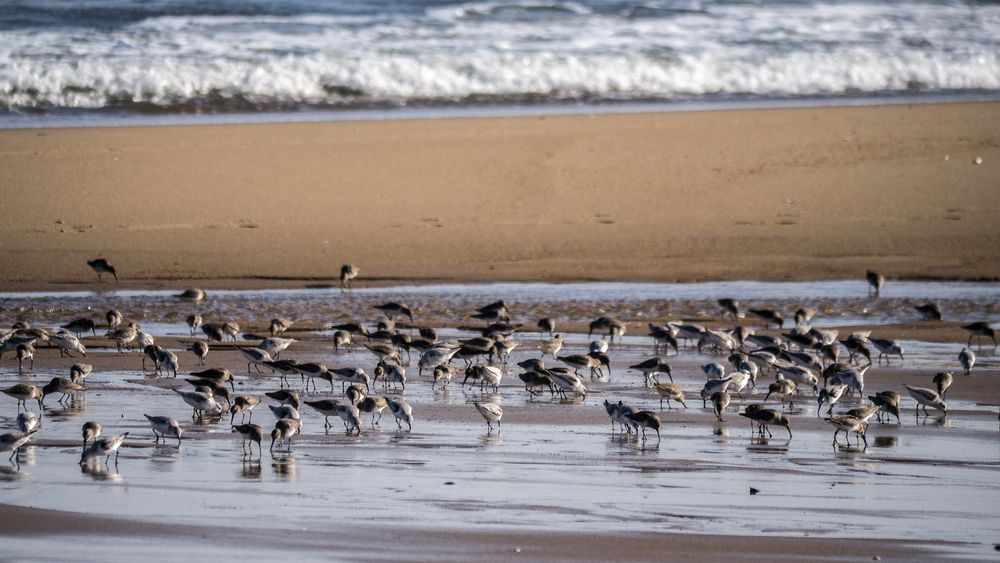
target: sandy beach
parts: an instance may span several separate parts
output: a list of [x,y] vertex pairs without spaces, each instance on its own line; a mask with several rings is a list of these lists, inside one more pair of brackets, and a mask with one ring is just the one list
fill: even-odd
[[330,282],[346,261],[361,266],[363,284],[403,280],[568,280],[851,279],[872,267],[892,278],[996,279],[1000,273],[1000,240],[995,221],[1000,208],[1000,102],[842,107],[350,122],[0,130],[0,166],[4,196],[0,204],[0,288],[93,287],[95,277],[84,262],[101,254],[117,266],[125,285],[282,286]]

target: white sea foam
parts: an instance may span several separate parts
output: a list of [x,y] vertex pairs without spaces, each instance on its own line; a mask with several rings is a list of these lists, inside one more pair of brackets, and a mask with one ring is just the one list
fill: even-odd
[[224,104],[228,101],[265,105],[309,105],[429,102],[476,99],[670,99],[712,96],[804,96],[895,92],[1000,91],[1000,6],[951,2],[763,4],[653,3],[627,6],[526,0],[519,3],[489,2],[464,3],[409,13],[267,15],[159,16],[105,29],[87,27],[29,28],[0,30],[0,106],[88,108],[145,103],[163,106]]

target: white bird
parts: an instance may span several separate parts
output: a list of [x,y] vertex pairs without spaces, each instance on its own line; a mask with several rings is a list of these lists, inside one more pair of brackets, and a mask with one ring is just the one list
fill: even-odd
[[964,370],[966,375],[970,375],[971,371],[976,361],[976,357],[972,350],[967,348],[963,348],[958,357],[959,360]]
[[386,399],[387,405],[397,421],[397,425],[401,430],[401,422],[405,422],[411,431],[413,419],[412,412],[412,407],[403,400],[396,401],[392,399]]
[[40,422],[38,416],[34,413],[26,410],[25,412],[19,413],[16,419],[16,427],[22,432],[29,432],[34,429],[40,427]]
[[915,410],[915,414],[919,415],[919,409],[922,405],[925,416],[928,415],[927,410],[928,406],[942,411],[942,413],[947,414],[947,405],[941,398],[936,391],[930,389],[914,387],[904,384],[911,397],[916,400],[919,406]]
[[702,371],[705,373],[708,379],[720,379],[724,377],[726,369],[724,364],[714,362],[701,366]]
[[175,436],[179,445],[181,442],[182,431],[179,424],[175,419],[165,416],[152,416],[144,414],[149,422],[154,434],[155,442],[165,438],[168,433]]
[[300,414],[296,408],[290,405],[278,405],[280,406],[269,405],[269,408],[278,420],[285,419],[301,420]]
[[343,420],[347,433],[350,434],[353,430],[360,434],[361,430],[360,410],[356,406],[347,404],[338,404],[336,408],[337,415]]
[[567,392],[579,394],[582,398],[586,399],[587,389],[580,377],[571,372],[558,369],[553,369],[542,372],[551,377],[553,385],[565,399]]
[[116,458],[116,466],[118,460],[119,448],[130,433],[126,432],[118,436],[100,439],[96,440],[82,453],[80,463],[83,464],[88,458],[95,457],[106,456],[105,464],[107,464],[113,452]]
[[492,433],[492,423],[496,421],[499,431],[501,424],[500,424],[503,414],[503,410],[501,406],[493,403],[479,403],[477,402],[473,404],[477,410],[487,422],[488,426],[488,431]]
[[731,375],[723,378],[715,379],[709,379],[705,384],[700,393],[700,395],[703,400],[703,407],[707,406],[707,400],[711,398],[716,393],[722,392],[727,390],[732,379],[732,373]]
[[248,372],[249,374],[251,365],[255,365],[258,373],[262,373],[260,366],[267,362],[273,361],[269,353],[259,348],[247,348],[237,347],[239,351],[248,362]]
[[60,334],[51,334],[49,337],[49,342],[59,348],[60,352],[60,357],[67,356],[71,356],[71,352],[76,352],[86,356],[86,348],[75,335],[68,333],[62,333]]
[[17,432],[0,435],[0,452],[4,452],[11,451],[12,453],[9,459],[13,460],[23,446],[31,439],[32,435],[38,431],[38,427],[34,429],[26,432]]
[[812,386],[818,393],[818,384],[819,380],[817,375],[812,370],[800,366],[792,365],[784,366],[776,363],[776,377],[781,376],[794,381],[798,386],[807,385]]
[[418,374],[422,376],[423,369],[432,369],[438,366],[450,362],[453,356],[460,350],[460,346],[446,344],[437,346],[427,349],[421,356],[418,361]]
[[216,401],[212,395],[197,391],[189,392],[174,389],[173,391],[179,395],[187,404],[193,408],[193,416],[201,418],[204,412],[208,412],[212,414],[221,414],[223,408]]
[[280,353],[288,348],[292,344],[296,342],[296,339],[273,337],[263,339],[257,348],[264,351],[272,357],[276,359],[278,358]]
[[826,414],[832,414],[833,405],[839,401],[847,388],[847,384],[840,384],[838,385],[833,385],[823,388],[819,393],[817,397],[818,406],[817,407],[817,417],[820,417],[820,410],[825,403],[829,403],[829,408]]

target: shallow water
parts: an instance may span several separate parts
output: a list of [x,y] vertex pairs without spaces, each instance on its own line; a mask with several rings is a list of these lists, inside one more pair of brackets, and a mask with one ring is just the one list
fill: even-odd
[[43,326],[62,324],[79,317],[88,317],[101,324],[106,310],[117,308],[155,336],[188,334],[184,321],[187,315],[198,311],[207,318],[245,320],[251,310],[257,322],[280,315],[301,322],[325,323],[374,318],[373,306],[388,301],[406,302],[416,313],[419,319],[447,323],[467,323],[469,311],[498,299],[506,299],[515,317],[529,320],[551,315],[561,321],[588,321],[605,314],[640,321],[644,319],[713,319],[721,312],[715,300],[725,297],[741,299],[743,311],[749,308],[774,308],[785,311],[786,327],[792,323],[795,309],[806,306],[818,311],[812,322],[815,326],[875,325],[920,319],[913,307],[932,301],[939,304],[947,320],[975,321],[1000,319],[1000,283],[972,282],[894,282],[886,286],[881,299],[869,299],[864,281],[843,280],[839,281],[785,282],[626,283],[622,282],[564,283],[441,284],[356,289],[346,293],[334,288],[250,290],[212,290],[205,302],[191,303],[177,300],[177,290],[125,290],[101,292],[0,292],[0,318],[24,319]]
[[[612,432],[602,404],[605,399],[657,410],[658,399],[627,366],[652,356],[650,338],[630,333],[612,348],[611,381],[588,381],[591,392],[585,399],[563,400],[527,396],[513,370],[505,375],[499,394],[461,387],[461,374],[446,388],[434,389],[409,366],[405,397],[415,410],[414,431],[398,431],[388,411],[373,430],[366,415],[362,436],[346,436],[338,419],[324,432],[322,416],[303,406],[304,432],[287,453],[246,461],[226,419],[192,422],[190,409],[164,387],[186,385],[182,381],[157,379],[140,371],[141,357],[96,350],[92,355],[115,366],[92,375],[75,403],[63,409],[49,396],[37,445],[26,447],[20,466],[0,466],[0,499],[9,504],[127,517],[151,522],[326,531],[345,509],[354,524],[464,530],[507,529],[579,532],[679,532],[751,535],[852,537],[957,542],[941,547],[948,556],[990,557],[1000,515],[1000,453],[995,408],[967,399],[949,399],[949,417],[914,417],[912,400],[904,396],[902,425],[872,423],[866,451],[831,444],[832,430],[816,416],[816,399],[807,394],[789,408],[794,438],[778,427],[765,443],[753,438],[750,427],[734,410],[762,398],[762,386],[745,398],[736,397],[721,424],[696,402],[705,377],[698,366],[720,359],[687,349],[669,359],[691,408],[663,412],[662,442]],[[396,299],[422,304],[419,311],[450,311],[456,321],[472,307],[503,296],[521,318],[534,307],[563,310],[572,300],[623,303],[640,309],[658,298],[679,309],[688,298],[703,304],[726,294],[788,306],[792,302],[821,296],[811,284],[789,284],[782,299],[764,284],[728,284],[613,284],[471,285],[369,289],[343,294],[338,290],[212,292],[205,306],[227,311],[253,310],[259,321],[274,311],[327,307],[375,319],[371,304]],[[180,318],[194,305],[171,298],[172,292],[6,294],[3,307],[33,307],[32,314],[68,318],[67,312],[91,304],[98,313],[112,304],[147,313],[142,325],[156,333],[188,335]],[[875,305],[932,296],[943,303],[967,300],[979,312],[995,306],[1000,287],[993,284],[916,284],[878,301],[848,296],[865,288],[854,282],[821,282],[835,297]],[[870,368],[865,389],[883,389],[905,370],[953,370],[961,343],[930,343],[904,339],[905,361]],[[131,432],[117,466],[96,461],[79,467],[79,428],[85,420],[101,420],[107,434]],[[371,373],[372,356],[360,346],[333,357],[328,332],[303,333],[286,355],[303,361],[318,360],[332,367],[363,366]],[[249,376],[233,351],[214,350],[209,357],[237,373],[237,394],[260,394],[279,385],[269,374]],[[47,356],[32,376],[19,376],[9,361],[0,364],[0,387],[21,381],[43,382],[77,360],[56,360],[54,351],[42,350]],[[174,416],[187,433],[179,449],[172,440],[156,447],[142,413]],[[11,556],[59,557],[74,537],[55,540],[11,539]],[[498,401],[506,410],[502,431],[489,433],[471,402]],[[537,354],[537,334],[519,334],[512,362]],[[1000,364],[993,349],[981,350],[977,377],[993,377]],[[15,401],[0,395],[0,428],[12,425]],[[587,335],[568,334],[563,354],[585,352]],[[341,385],[318,381],[318,397],[339,396]],[[274,419],[263,403],[252,418],[268,430]],[[194,367],[190,353],[181,353],[182,374]],[[445,339],[470,334],[453,328],[440,331]],[[124,544],[115,557],[125,559],[137,549]],[[858,405],[856,400],[845,399],[835,413]]]

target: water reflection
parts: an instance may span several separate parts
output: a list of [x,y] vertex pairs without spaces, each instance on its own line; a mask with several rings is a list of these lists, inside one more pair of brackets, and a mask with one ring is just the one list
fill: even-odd
[[272,469],[275,476],[278,480],[285,481],[297,481],[299,473],[298,465],[298,461],[291,452],[278,452],[276,451],[272,460]]
[[96,481],[117,483],[122,481],[123,477],[118,472],[117,462],[107,465],[102,461],[95,458],[91,458],[84,463],[80,465],[82,474],[89,476]]
[[872,442],[872,447],[879,448],[895,448],[898,446],[899,440],[898,436],[876,436]]
[[244,458],[240,468],[239,477],[246,479],[260,479],[262,476],[262,467],[260,459],[254,459]]

